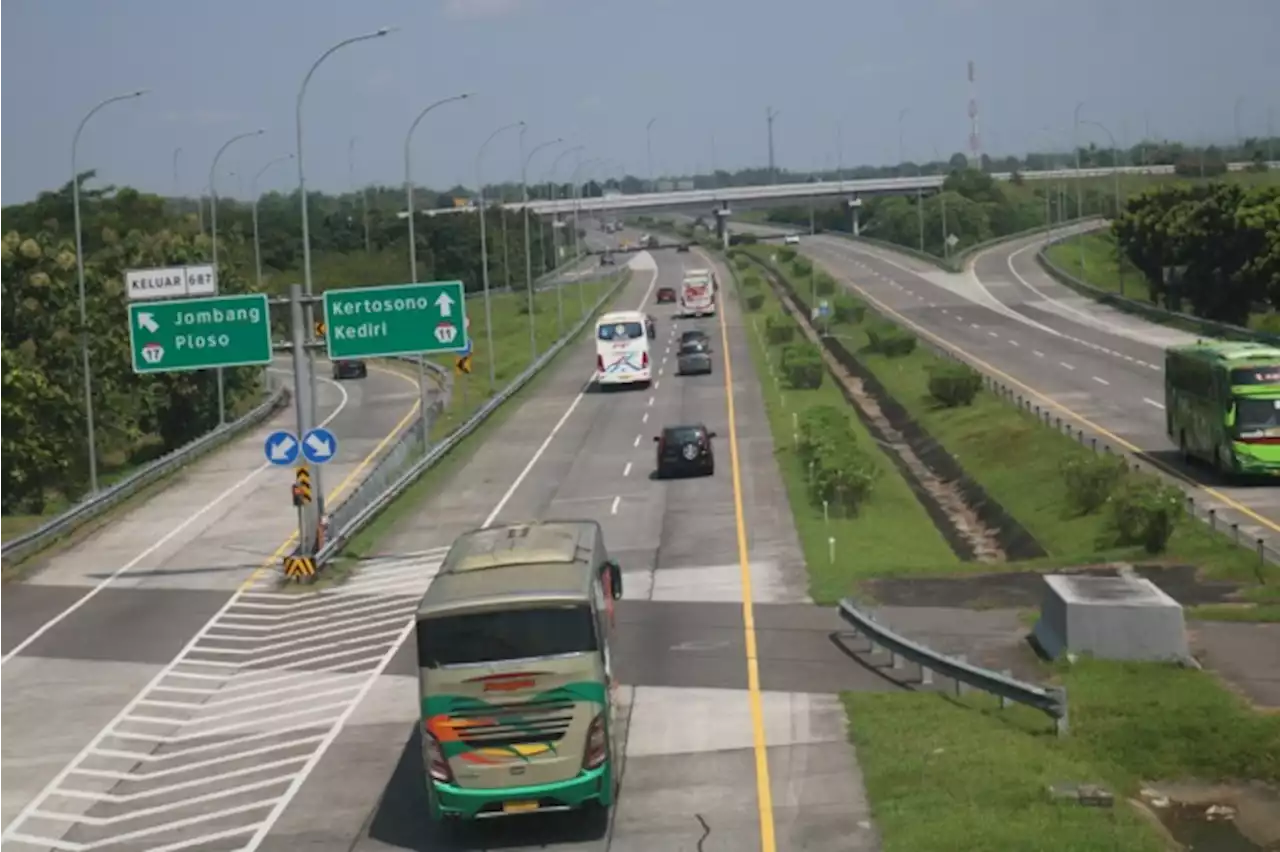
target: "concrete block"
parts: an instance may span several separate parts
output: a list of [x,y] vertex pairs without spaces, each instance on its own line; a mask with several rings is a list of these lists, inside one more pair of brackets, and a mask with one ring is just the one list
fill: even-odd
[[1039,619],[1032,634],[1048,657],[1055,659],[1064,654],[1089,654],[1097,658],[1116,660],[1191,662],[1182,606],[1149,580],[1136,576],[1102,577],[1078,575],[1047,575]]

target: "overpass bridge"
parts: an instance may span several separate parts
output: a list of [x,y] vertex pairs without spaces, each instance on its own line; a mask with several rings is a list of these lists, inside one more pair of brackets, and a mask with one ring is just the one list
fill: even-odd
[[[537,215],[589,214],[605,211],[614,213],[695,208],[727,210],[734,202],[782,202],[799,199],[854,197],[922,191],[935,192],[940,190],[947,175],[923,175],[923,176],[811,182],[648,193],[607,197],[570,198],[551,200],[530,200],[528,210]],[[1046,181],[1109,177],[1118,172],[1124,175],[1166,175],[1175,173],[1172,164],[1111,168],[1065,169],[1018,172],[1022,180],[1029,181]],[[428,216],[475,212],[472,206],[424,211]],[[508,211],[519,212],[524,208],[523,201],[503,204]],[[1232,163],[1227,166],[1230,171],[1242,171],[1249,167],[1251,163]],[[990,174],[995,180],[1008,181],[1014,176],[1012,172]],[[1273,169],[1280,168],[1280,161],[1267,164]]]

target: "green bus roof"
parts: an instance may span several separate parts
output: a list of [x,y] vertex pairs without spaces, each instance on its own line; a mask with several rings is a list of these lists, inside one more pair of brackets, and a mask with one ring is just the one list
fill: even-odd
[[1280,363],[1280,348],[1265,343],[1248,341],[1202,341],[1193,344],[1171,347],[1167,351],[1169,355],[1221,363],[1225,366],[1235,362],[1254,362],[1259,361]]

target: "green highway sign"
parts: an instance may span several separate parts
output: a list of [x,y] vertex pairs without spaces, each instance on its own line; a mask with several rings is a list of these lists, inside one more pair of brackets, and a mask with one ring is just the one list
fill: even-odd
[[326,291],[323,296],[328,354],[331,359],[379,357],[404,354],[453,352],[467,350],[468,342],[464,286],[460,281],[437,282],[365,287]]
[[212,368],[268,364],[273,359],[268,298],[264,293],[215,297],[131,303],[128,308],[133,370],[140,374],[186,371]]

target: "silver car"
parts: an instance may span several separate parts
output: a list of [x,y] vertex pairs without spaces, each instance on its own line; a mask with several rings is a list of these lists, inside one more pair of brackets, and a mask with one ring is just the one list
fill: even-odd
[[709,340],[696,338],[681,342],[677,355],[677,371],[678,375],[707,374],[712,373],[712,361]]

